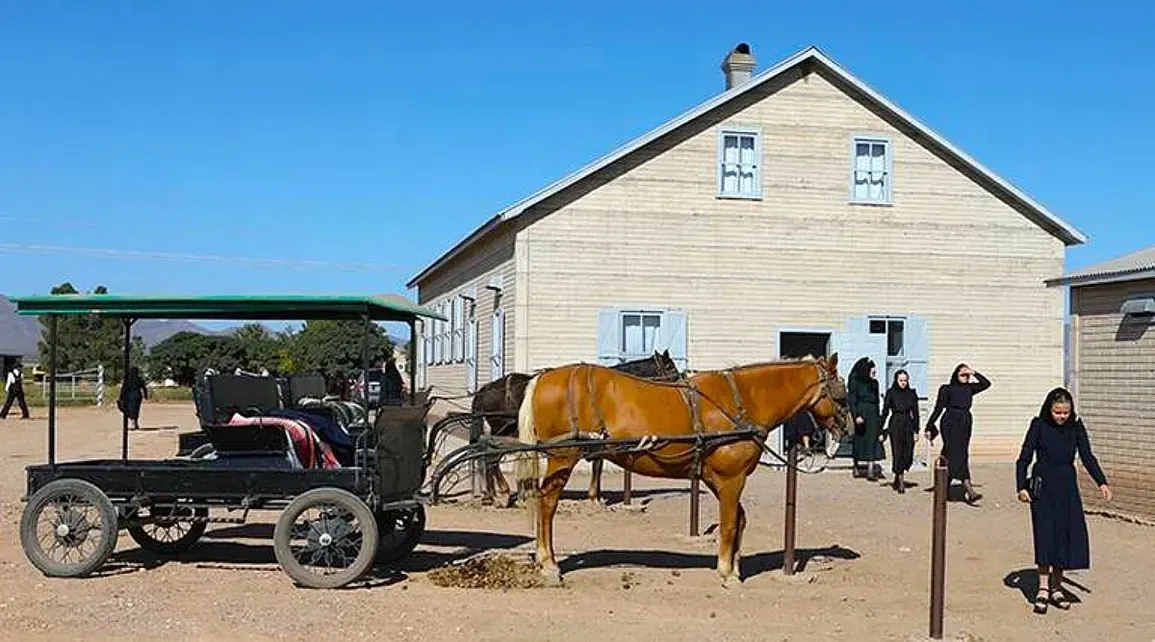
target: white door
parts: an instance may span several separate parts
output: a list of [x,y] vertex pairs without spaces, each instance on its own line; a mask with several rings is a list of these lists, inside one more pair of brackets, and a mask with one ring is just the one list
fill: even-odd
[[477,338],[478,330],[476,318],[471,311],[466,321],[465,336],[465,345],[466,387],[468,393],[473,394],[477,389],[478,385],[478,368],[477,357],[478,353]]
[[492,316],[491,338],[490,375],[490,381],[500,379],[504,374],[504,314],[502,308],[496,308]]

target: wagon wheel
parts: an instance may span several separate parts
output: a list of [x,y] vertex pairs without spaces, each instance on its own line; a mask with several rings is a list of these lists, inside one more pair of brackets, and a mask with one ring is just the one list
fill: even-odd
[[377,521],[379,532],[379,544],[377,554],[377,560],[382,563],[396,562],[410,554],[420,541],[425,529],[425,511],[422,505],[409,508],[377,512]]
[[359,578],[372,566],[378,544],[378,526],[373,514],[363,501],[347,491],[335,488],[317,488],[296,497],[282,513],[276,524],[274,532],[274,551],[281,568],[299,585],[311,588],[335,588],[343,586]]
[[196,460],[199,459],[203,459],[208,455],[215,452],[215,446],[210,443],[206,443],[199,446],[189,453],[188,458]]
[[797,457],[796,463],[796,467],[798,471],[806,473],[815,473],[820,472],[826,469],[832,459],[818,447],[810,450],[800,450]]
[[31,497],[22,515],[20,530],[22,548],[30,562],[45,575],[52,577],[82,577],[90,574],[103,565],[113,552],[117,543],[118,521],[116,509],[106,495],[91,483],[75,479],[60,479],[45,485]]
[[[191,548],[205,532],[207,525],[208,508],[203,507],[181,506],[150,507],[150,516],[142,523],[135,523],[127,529],[130,535],[143,549],[162,555],[177,555]],[[187,517],[192,519],[183,520],[178,517]]]

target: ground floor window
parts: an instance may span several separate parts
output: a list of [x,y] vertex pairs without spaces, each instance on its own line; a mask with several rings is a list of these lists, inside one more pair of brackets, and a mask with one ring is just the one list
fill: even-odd
[[682,310],[644,306],[632,307],[621,306],[604,308],[598,311],[597,334],[597,362],[606,365],[614,365],[627,361],[647,357],[657,352],[668,351],[681,371],[687,368],[686,344],[687,338],[686,312]]

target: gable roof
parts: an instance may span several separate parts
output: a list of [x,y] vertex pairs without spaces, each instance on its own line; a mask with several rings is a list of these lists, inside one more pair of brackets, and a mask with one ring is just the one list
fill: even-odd
[[630,154],[704,115],[806,63],[818,63],[860,94],[860,99],[875,105],[925,138],[928,143],[940,149],[972,172],[1001,198],[1021,207],[1031,220],[1069,246],[1087,242],[1086,235],[1000,177],[864,83],[817,48],[811,46],[756,75],[749,80],[721,93],[530,195],[499,212],[411,279],[406,286],[411,288],[447,262],[503,224],[514,219],[535,205],[606,168]]
[[1155,244],[1134,252],[1070,272],[1060,278],[1047,281],[1048,285],[1066,285],[1079,286],[1097,284],[1105,284],[1144,279],[1155,279]]

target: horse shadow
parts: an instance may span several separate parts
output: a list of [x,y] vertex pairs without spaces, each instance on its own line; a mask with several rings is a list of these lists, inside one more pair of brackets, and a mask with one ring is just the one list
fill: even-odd
[[[1033,604],[1039,589],[1039,582],[1037,568],[1026,568],[1010,572],[1003,578],[1003,583],[1006,588],[1019,590],[1026,602]],[[1064,586],[1070,586],[1085,594],[1092,594],[1091,589],[1073,580],[1068,576],[1064,576],[1063,581]],[[1073,602],[1078,603],[1082,601],[1073,591],[1067,591]]]
[[[657,497],[685,495],[689,493],[689,488],[649,488],[645,489],[632,489],[631,494],[631,501],[637,500],[644,506]],[[608,490],[603,488],[600,492],[600,498],[606,506],[624,504],[625,493],[620,490]],[[560,500],[579,501],[588,501],[588,490],[563,490]]]
[[[675,570],[692,569],[714,569],[717,559],[716,555],[693,554],[656,550],[613,550],[601,549],[574,554],[559,562],[562,572],[624,566]],[[741,574],[744,579],[784,568],[784,551],[772,551],[741,557]],[[822,548],[798,548],[795,552],[795,572],[803,572],[812,561],[818,558],[829,558],[845,560],[859,559],[861,555],[853,550],[835,545]]]

